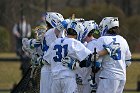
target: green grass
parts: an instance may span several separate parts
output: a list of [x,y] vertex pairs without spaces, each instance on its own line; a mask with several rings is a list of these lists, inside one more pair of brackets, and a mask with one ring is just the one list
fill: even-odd
[[[19,67],[20,69],[20,62],[0,62],[0,89],[8,89],[12,88],[14,83],[16,83],[20,80],[21,76],[21,73]],[[127,69],[127,80],[126,84],[125,89],[136,89],[137,87],[137,83],[138,79],[140,82],[140,62],[133,62],[131,66]],[[5,53],[4,54],[0,54],[0,58],[5,57],[5,58],[8,57],[16,57],[16,55],[12,53],[11,54]],[[132,56],[135,58],[140,58],[139,54],[136,54]],[[123,92],[126,93],[140,93],[140,92]],[[1,93],[11,93],[9,92],[0,92]]]
[[10,58],[14,58],[17,57],[15,53],[0,53],[0,58],[8,58],[6,57]]
[[127,68],[127,79],[125,89],[136,89],[137,87],[137,81],[139,80],[140,82],[140,62],[132,62],[131,66]]
[[20,66],[20,62],[0,62],[0,88],[3,89],[12,88],[14,83],[18,83],[18,81],[19,81],[21,77],[21,73],[19,68]]

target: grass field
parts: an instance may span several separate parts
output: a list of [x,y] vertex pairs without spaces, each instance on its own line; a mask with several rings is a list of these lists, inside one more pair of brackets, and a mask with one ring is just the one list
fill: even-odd
[[[17,83],[21,78],[20,66],[20,62],[0,62],[0,89],[10,89],[12,88],[14,83]],[[137,89],[137,83],[138,79],[140,82],[140,62],[133,62],[131,66],[127,69],[127,80],[126,84],[125,89],[135,89],[133,90]],[[6,57],[10,56],[10,57],[14,57],[16,56],[15,54],[11,54],[11,56],[10,55],[9,53],[8,55],[4,54],[5,55],[0,54],[0,57]],[[126,93],[140,93],[140,92],[123,92]],[[0,90],[0,93],[11,93],[9,92],[1,92]],[[136,58],[140,58],[137,53]]]
[[14,83],[18,83],[19,79],[20,81],[21,76],[20,69],[19,70],[20,64],[19,62],[5,62],[7,63],[3,62],[0,62],[0,86],[1,90],[3,87],[4,89],[8,88],[12,88],[12,86]]

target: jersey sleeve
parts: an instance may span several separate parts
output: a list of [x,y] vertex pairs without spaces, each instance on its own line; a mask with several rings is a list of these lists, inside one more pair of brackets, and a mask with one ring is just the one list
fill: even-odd
[[131,55],[132,57],[129,47],[127,43],[127,49],[125,55],[125,60],[131,60]]
[[98,43],[97,40],[94,40],[90,42],[85,46],[93,53],[94,52],[94,48],[96,48],[97,53],[99,50],[99,46],[96,44]]
[[97,51],[97,52],[103,50],[104,50],[103,43],[104,45],[104,40],[101,38],[100,38],[96,40],[96,44],[92,46],[95,46]]
[[54,32],[54,28],[50,29],[46,32],[44,36],[46,41],[46,45],[51,46],[52,42],[54,42],[57,38]]
[[50,64],[51,64],[50,61],[51,63],[51,59],[52,51],[51,53],[52,49],[51,51],[52,47],[50,46],[47,52],[44,53],[43,58],[43,59],[49,63]]
[[84,46],[81,42],[74,40],[71,42],[71,46],[69,48],[69,52],[68,56],[73,57],[71,58],[78,59],[80,61],[84,60],[90,53],[91,55],[91,51]]

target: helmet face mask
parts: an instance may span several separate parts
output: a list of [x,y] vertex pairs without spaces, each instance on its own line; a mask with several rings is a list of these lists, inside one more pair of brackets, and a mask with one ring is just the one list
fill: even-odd
[[57,23],[59,24],[55,27],[60,31],[62,31],[67,28],[68,22],[64,20],[64,21]]
[[103,36],[107,35],[107,31],[114,27],[119,27],[119,22],[118,17],[105,17],[105,19],[104,17],[100,23],[99,28],[99,29],[101,33],[101,36]]
[[42,26],[37,26],[34,30],[36,34],[36,39],[38,40],[42,40],[46,31],[47,31],[47,27],[45,26],[44,26],[40,25]]

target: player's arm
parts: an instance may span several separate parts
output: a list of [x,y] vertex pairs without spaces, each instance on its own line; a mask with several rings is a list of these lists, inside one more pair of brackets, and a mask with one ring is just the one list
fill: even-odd
[[[129,49],[129,45],[125,54],[125,59],[126,67],[129,67],[131,64],[131,55],[132,57],[130,50]],[[128,44],[127,43],[127,45],[128,45]]]
[[[79,62],[80,64],[82,60],[83,62],[81,63],[85,62],[83,60],[87,58],[89,54],[90,56],[91,52],[91,51],[85,47],[82,43],[76,40],[73,40],[68,48],[70,48],[68,49],[72,51],[69,51],[68,55],[66,57],[62,58],[61,62],[63,62],[61,63],[68,67],[72,69],[75,67],[79,67]],[[89,64],[84,64],[87,65]]]
[[[81,67],[79,68],[86,67],[90,67],[91,65],[91,61],[92,63],[91,58],[92,54],[89,55],[84,59],[81,61],[74,59],[68,56],[67,56],[63,58],[62,57],[61,63],[62,61],[63,66],[65,66],[73,70],[78,68]],[[95,61],[96,71],[96,72],[100,69],[101,65],[101,63],[97,61],[96,63]],[[97,69],[98,69],[98,70],[97,71]]]

